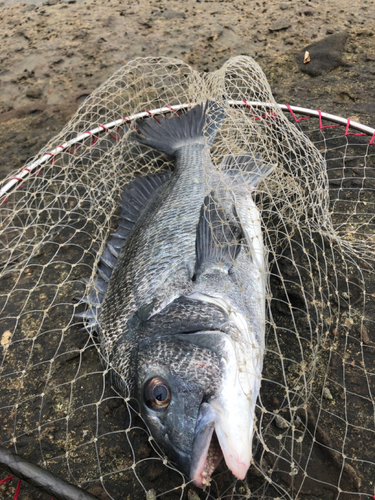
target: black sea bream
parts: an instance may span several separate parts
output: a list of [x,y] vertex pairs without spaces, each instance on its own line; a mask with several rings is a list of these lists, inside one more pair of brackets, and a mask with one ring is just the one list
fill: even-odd
[[251,154],[225,158],[219,169],[212,164],[209,149],[224,118],[223,108],[214,102],[207,102],[176,118],[138,122],[139,134],[134,133],[132,139],[175,158],[174,170],[136,179],[126,187],[120,204],[122,208],[119,228],[107,243],[89,299],[91,307],[81,316],[99,333],[103,357],[111,364],[115,383],[121,394],[137,398],[143,416],[155,439],[174,463],[199,486],[204,486],[223,457],[228,467],[238,479],[243,479],[250,465],[255,407],[260,385],[263,359],[265,322],[266,256],[262,239],[260,215],[251,196],[259,181],[271,172],[272,167],[263,165]]

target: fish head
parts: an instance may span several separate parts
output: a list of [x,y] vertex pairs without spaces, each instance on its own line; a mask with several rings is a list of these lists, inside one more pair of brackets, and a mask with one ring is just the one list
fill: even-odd
[[186,475],[190,476],[190,466],[196,423],[202,402],[206,401],[215,390],[220,379],[220,364],[217,355],[209,349],[192,344],[182,339],[170,336],[159,339],[150,340],[140,345],[138,351],[138,356],[136,397],[140,404],[142,415],[155,440]]
[[248,388],[248,377],[244,379],[238,370],[236,353],[232,341],[226,333],[213,331],[188,334],[173,335],[146,342],[140,346],[138,354],[138,371],[137,398],[141,406],[141,412],[156,442],[163,448],[170,459],[198,486],[202,487],[209,484],[211,475],[223,458],[229,468],[237,478],[244,479],[250,464],[252,452],[252,440],[255,404],[259,389],[260,377],[256,374],[251,378],[253,385],[252,390]]

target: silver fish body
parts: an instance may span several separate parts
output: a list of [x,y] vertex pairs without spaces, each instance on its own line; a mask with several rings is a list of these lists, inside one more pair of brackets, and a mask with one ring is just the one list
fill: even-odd
[[[120,227],[113,239],[109,241],[96,286],[96,303],[83,317],[99,332],[104,357],[113,367],[114,381],[124,396],[133,396],[138,400],[142,414],[154,437],[171,459],[199,486],[207,484],[212,473],[223,457],[236,477],[243,479],[250,465],[256,400],[259,392],[263,359],[265,320],[266,268],[259,212],[252,198],[252,192],[260,180],[268,175],[272,169],[257,162],[251,154],[236,158],[225,158],[219,172],[212,163],[208,151],[224,116],[222,108],[213,102],[195,107],[182,117],[165,120],[160,124],[151,120],[138,125],[142,135],[136,140],[176,158],[173,174],[135,181],[133,188],[135,201],[143,197],[145,202],[135,215],[128,215],[138,203],[124,205]],[[248,182],[241,182],[240,168],[246,170]],[[229,190],[222,187],[226,183],[231,186]],[[123,238],[122,247],[117,238]]]

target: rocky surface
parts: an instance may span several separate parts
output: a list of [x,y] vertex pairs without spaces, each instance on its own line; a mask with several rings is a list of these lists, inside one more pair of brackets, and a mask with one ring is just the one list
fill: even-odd
[[[375,96],[375,12],[370,1],[329,0],[272,2],[205,0],[137,0],[78,0],[30,0],[26,3],[0,2],[0,36],[1,44],[0,67],[0,179],[19,168],[59,131],[86,96],[126,62],[138,56],[165,56],[181,58],[198,70],[213,71],[233,55],[244,54],[254,57],[266,73],[277,101],[330,111],[374,126]],[[301,64],[301,56],[309,45],[312,60],[308,65]],[[334,63],[327,65],[327,53]]]

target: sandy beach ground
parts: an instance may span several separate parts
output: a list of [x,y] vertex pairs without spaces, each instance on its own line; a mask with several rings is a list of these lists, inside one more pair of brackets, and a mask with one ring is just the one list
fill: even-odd
[[[220,67],[229,57],[241,54],[250,55],[260,64],[268,79],[277,102],[317,109],[341,115],[373,126],[375,109],[375,11],[370,0],[263,1],[149,0],[128,1],[120,0],[30,0],[22,3],[10,1],[0,2],[0,179],[18,169],[60,130],[88,95],[125,63],[138,56],[166,56],[179,58],[201,71],[211,71]],[[305,48],[312,44],[314,57],[309,65],[303,65],[302,56]]]

